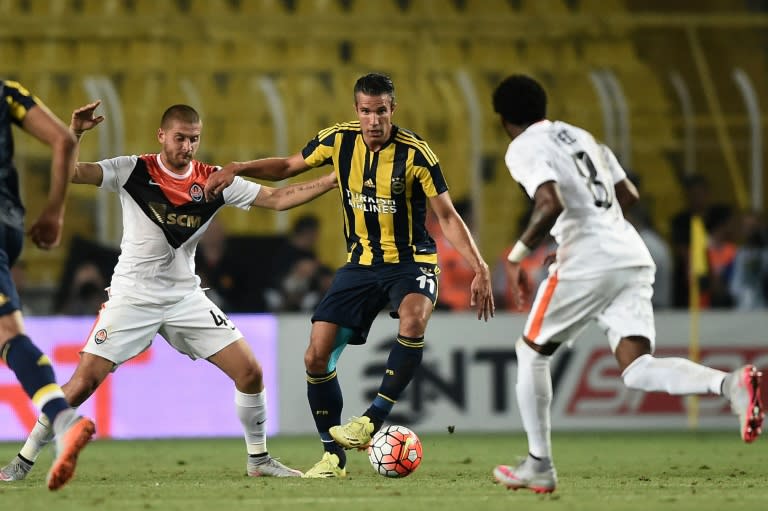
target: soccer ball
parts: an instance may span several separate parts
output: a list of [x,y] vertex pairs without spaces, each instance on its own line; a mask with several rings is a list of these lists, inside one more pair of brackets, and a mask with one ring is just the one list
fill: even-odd
[[393,425],[385,427],[375,434],[368,449],[369,459],[374,469],[381,475],[394,478],[407,477],[420,465],[422,458],[422,443],[414,432],[403,426]]

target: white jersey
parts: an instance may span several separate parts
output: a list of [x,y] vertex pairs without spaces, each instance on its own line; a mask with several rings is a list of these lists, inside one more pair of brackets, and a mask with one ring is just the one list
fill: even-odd
[[599,144],[589,132],[563,122],[543,120],[530,126],[510,143],[505,158],[506,164],[513,178],[523,186],[532,199],[538,187],[548,181],[558,182],[564,208],[550,232],[558,244],[557,261],[552,269],[557,271],[559,279],[576,279],[593,277],[604,270],[634,267],[656,267],[638,232],[625,219],[615,195],[614,184],[626,179],[626,173],[608,148]]
[[122,208],[123,230],[120,255],[112,277],[110,295],[128,297],[149,304],[167,304],[177,302],[197,289],[201,281],[195,273],[194,257],[198,242],[213,217],[223,205],[228,204],[248,210],[258,194],[261,186],[238,177],[216,200],[209,202],[204,201],[203,190],[209,176],[219,168],[193,160],[185,174],[175,174],[164,167],[158,154],[138,156],[122,156],[98,162],[103,171],[102,189],[119,193]]

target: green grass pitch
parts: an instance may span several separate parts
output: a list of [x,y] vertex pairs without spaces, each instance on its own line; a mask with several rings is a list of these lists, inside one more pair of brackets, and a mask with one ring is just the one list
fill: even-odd
[[[556,493],[543,497],[524,490],[513,492],[493,484],[490,470],[498,463],[511,463],[526,450],[523,434],[499,435],[457,433],[451,435],[423,434],[424,460],[418,470],[406,479],[388,479],[374,473],[363,453],[349,451],[348,478],[341,480],[261,479],[245,477],[244,445],[240,439],[211,439],[140,441],[96,441],[84,451],[76,478],[65,488],[55,493],[45,490],[45,475],[51,460],[49,451],[42,455],[34,472],[22,483],[0,483],[0,509],[9,511],[128,510],[172,510],[195,511],[262,510],[446,511],[451,510],[567,510],[614,511],[768,509],[768,443],[764,438],[751,445],[743,444],[735,433],[554,433],[555,456],[560,480]],[[318,441],[308,437],[277,437],[269,440],[270,452],[291,466],[307,470],[321,455]],[[16,454],[19,444],[4,443],[0,445],[0,460],[4,461]]]

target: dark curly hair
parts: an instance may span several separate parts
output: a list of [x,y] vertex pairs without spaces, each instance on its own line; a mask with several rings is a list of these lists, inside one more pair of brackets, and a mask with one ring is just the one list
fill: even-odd
[[499,114],[506,121],[512,124],[523,126],[527,126],[541,120],[546,117],[547,96],[545,91],[541,85],[531,77],[517,74],[507,77],[498,85],[493,94],[493,103],[494,111]]

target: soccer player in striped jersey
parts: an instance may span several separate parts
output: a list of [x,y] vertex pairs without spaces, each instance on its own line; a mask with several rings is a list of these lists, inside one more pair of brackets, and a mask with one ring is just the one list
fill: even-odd
[[[438,294],[438,273],[436,247],[425,226],[427,204],[433,209],[448,240],[453,244],[475,271],[471,287],[471,305],[477,309],[478,319],[487,319],[495,313],[489,271],[465,224],[455,210],[438,159],[425,141],[412,132],[391,123],[396,108],[394,86],[388,76],[370,73],[360,78],[354,86],[354,105],[358,120],[337,124],[321,131],[300,152],[286,158],[268,158],[239,165],[227,166],[209,180],[205,193],[215,199],[239,175],[276,180],[293,176],[312,168],[330,164],[335,168],[343,213],[348,255],[346,264],[337,271],[332,286],[313,314],[309,347],[305,355],[309,404],[325,450],[323,458],[304,475],[314,478],[344,477],[346,458],[343,448],[364,448],[382,424],[421,363],[425,331]],[[342,396],[336,372],[336,362],[347,344],[364,344],[375,315],[390,305],[399,319],[399,330],[391,349],[378,393],[368,409],[359,417],[341,426]]]
[[549,369],[550,357],[562,343],[572,343],[593,320],[605,331],[626,387],[649,392],[666,392],[673,395],[714,394],[728,398],[733,412],[739,417],[740,434],[747,443],[757,439],[764,416],[760,396],[760,372],[751,364],[728,373],[697,364],[684,358],[654,358],[655,330],[651,301],[655,265],[643,241],[621,212],[638,200],[638,192],[611,151],[585,130],[560,121],[546,120],[546,93],[538,82],[521,74],[504,79],[493,94],[493,104],[511,141],[504,159],[512,176],[535,202],[530,221],[508,256],[508,276],[514,300],[520,303],[520,262],[550,232],[558,244],[556,262],[549,267],[549,277],[540,285],[523,333],[515,345],[518,365],[516,394],[529,445],[529,455],[517,466],[500,465],[493,471],[497,481],[512,489],[527,488],[539,493],[554,492],[558,480],[552,460],[550,412],[552,389]]
[[[55,491],[68,482],[74,474],[78,455],[93,435],[95,428],[91,420],[77,415],[67,402],[61,389],[57,384],[51,362],[24,333],[20,299],[11,276],[11,268],[21,252],[24,233],[23,217],[25,212],[20,197],[17,172],[13,160],[14,147],[11,129],[12,122],[52,148],[51,179],[47,203],[39,218],[27,231],[37,247],[46,250],[56,247],[60,241],[68,182],[75,165],[75,138],[73,133],[38,99],[17,82],[0,80],[0,357],[16,375],[20,385],[51,424],[57,440],[57,456],[47,478],[48,488]],[[8,480],[12,475],[0,470],[0,481]]]

